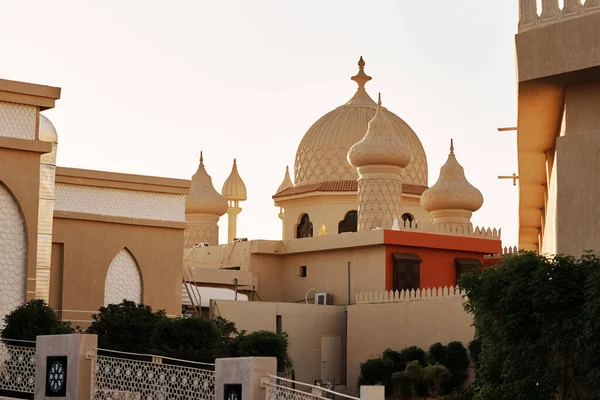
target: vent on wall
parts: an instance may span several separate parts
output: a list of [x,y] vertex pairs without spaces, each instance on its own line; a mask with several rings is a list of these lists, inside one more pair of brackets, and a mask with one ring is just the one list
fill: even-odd
[[303,278],[307,276],[307,266],[300,266],[299,271],[299,276]]
[[316,293],[315,298],[315,304],[320,305],[332,305],[332,298],[331,294],[323,292],[319,292],[321,293]]

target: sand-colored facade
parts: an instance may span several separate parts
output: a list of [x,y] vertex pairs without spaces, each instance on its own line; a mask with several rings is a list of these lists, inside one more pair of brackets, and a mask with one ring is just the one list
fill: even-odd
[[594,1],[566,1],[562,10],[551,3],[544,3],[540,18],[535,12],[536,8],[535,0],[520,0],[519,32],[516,37],[518,72],[518,122],[517,131],[519,174],[519,248],[547,253],[563,253],[579,256],[586,250],[600,251],[600,233],[598,222],[600,210],[597,200],[600,181],[596,172],[600,166],[597,155],[600,148],[600,122],[597,111],[600,104],[600,64],[598,36],[600,32],[600,7]]
[[56,167],[58,141],[55,127],[39,112],[53,107],[61,89],[19,82],[0,80],[0,247],[3,255],[0,259],[0,317],[29,299],[42,298],[58,311],[62,318],[85,328],[91,321],[91,315],[109,299],[127,298],[148,304],[157,309],[164,309],[171,315],[181,314],[181,295],[183,234],[185,227],[185,196],[189,193],[190,181]]

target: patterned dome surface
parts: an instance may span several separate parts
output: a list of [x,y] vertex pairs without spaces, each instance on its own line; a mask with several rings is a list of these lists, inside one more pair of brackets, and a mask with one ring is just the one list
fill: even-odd
[[[364,74],[364,61],[359,61],[359,73],[351,78],[359,84],[357,92],[351,100],[326,114],[313,124],[302,139],[297,150],[295,161],[295,177],[294,182],[296,186],[305,184],[336,180],[356,180],[358,176],[355,168],[350,165],[347,160],[347,152],[354,144],[363,139],[367,131],[369,121],[375,116],[377,105],[364,89],[364,85],[371,78]],[[411,154],[411,162],[402,172],[403,183],[416,185],[427,186],[428,170],[426,155],[418,136],[406,122],[389,110],[382,108],[381,110],[392,124],[395,135],[405,143]]]

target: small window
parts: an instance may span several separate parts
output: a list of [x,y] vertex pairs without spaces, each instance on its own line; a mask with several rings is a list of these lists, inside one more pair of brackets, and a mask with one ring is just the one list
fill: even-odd
[[357,232],[357,222],[358,218],[356,209],[351,211],[347,212],[343,220],[339,222],[338,227],[338,233],[351,232]]
[[479,259],[469,258],[455,258],[456,278],[456,284],[458,284],[458,279],[460,275],[473,269],[481,267],[483,265]]
[[308,214],[303,214],[298,225],[296,229],[296,238],[305,238],[312,237],[313,235],[313,225]]
[[408,213],[404,213],[401,217],[403,221],[403,226],[406,227],[413,227],[413,224],[414,218],[412,215]]
[[300,266],[299,272],[299,276],[303,278],[305,278],[307,275],[307,266]]
[[277,332],[279,334],[283,332],[282,325],[282,315],[276,315],[276,334]]
[[393,263],[393,291],[399,290],[398,291],[415,289],[415,290],[420,288],[420,266],[422,259],[417,254],[403,253],[392,253]]

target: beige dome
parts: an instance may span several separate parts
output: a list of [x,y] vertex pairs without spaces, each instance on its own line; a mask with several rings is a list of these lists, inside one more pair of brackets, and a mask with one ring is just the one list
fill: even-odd
[[246,187],[243,181],[238,172],[237,167],[236,159],[234,159],[232,170],[229,176],[224,183],[222,189],[221,193],[227,200],[236,201],[245,201],[247,198],[247,192]]
[[57,131],[52,123],[47,117],[40,113],[39,126],[39,134],[38,136],[40,141],[48,142],[50,143],[57,144],[58,142]]
[[207,173],[204,166],[202,152],[198,169],[191,179],[190,193],[186,198],[186,213],[196,213],[211,214],[221,216],[227,211],[228,206],[227,201],[222,195],[217,192],[213,186],[211,177]]
[[467,210],[473,212],[478,210],[482,205],[484,200],[481,192],[469,183],[465,176],[463,167],[457,161],[454,152],[453,142],[451,141],[450,153],[446,162],[441,168],[438,180],[434,185],[423,193],[420,202],[424,209],[429,212],[440,210]]
[[289,170],[289,166],[286,166],[286,170],[284,178],[276,193],[279,193],[289,188],[294,186],[293,182],[291,180]]
[[381,107],[381,96],[379,96],[378,106],[375,114],[372,120],[368,124],[368,128],[364,138],[352,146],[347,154],[347,160],[355,168],[368,165],[387,165],[405,168],[411,162],[411,155],[406,145],[397,136],[391,123]]
[[[359,64],[359,73],[351,79],[360,85],[355,95],[345,104],[326,114],[313,124],[301,141],[297,150],[295,162],[295,185],[338,180],[354,180],[358,178],[357,171],[347,161],[347,153],[352,146],[363,138],[368,128],[368,124],[373,118],[377,109],[377,105],[366,92],[364,86],[371,78],[364,73],[364,62],[361,57]],[[392,125],[394,134],[405,143],[410,152],[412,161],[401,173],[403,183],[423,186],[427,186],[427,179],[428,175],[426,155],[419,139],[409,125],[396,115],[382,107],[382,112]]]

